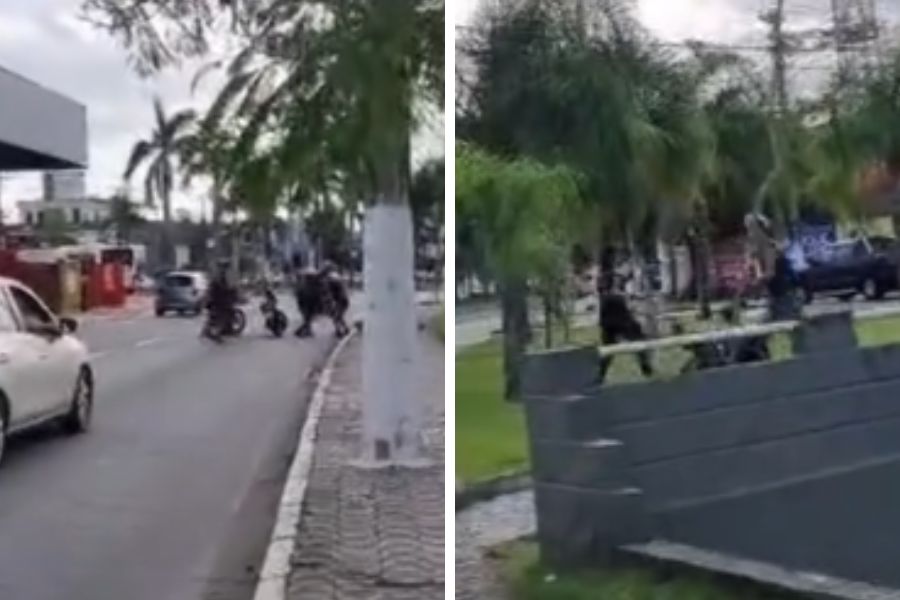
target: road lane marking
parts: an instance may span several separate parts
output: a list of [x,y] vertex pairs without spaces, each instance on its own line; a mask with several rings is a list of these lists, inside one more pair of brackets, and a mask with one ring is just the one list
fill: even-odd
[[157,338],[151,338],[139,341],[134,344],[134,348],[141,348],[149,346],[163,341],[163,338],[155,337]]

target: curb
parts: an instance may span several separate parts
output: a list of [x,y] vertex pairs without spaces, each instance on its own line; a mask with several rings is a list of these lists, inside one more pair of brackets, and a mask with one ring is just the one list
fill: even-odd
[[476,482],[465,487],[456,493],[455,500],[455,512],[464,510],[477,503],[488,501],[500,496],[520,492],[531,488],[533,484],[530,471],[524,470],[505,474],[492,478]]
[[306,418],[302,428],[296,451],[285,482],[275,522],[252,600],[282,600],[286,599],[287,585],[297,529],[301,518],[304,498],[312,462],[319,420],[327,389],[330,383],[336,361],[344,348],[355,335],[351,328],[351,333],[339,342],[328,357],[322,370],[309,404]]

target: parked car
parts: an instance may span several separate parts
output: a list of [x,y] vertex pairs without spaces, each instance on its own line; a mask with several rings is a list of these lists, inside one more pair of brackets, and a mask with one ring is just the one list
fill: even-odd
[[800,280],[806,301],[811,301],[816,294],[824,293],[833,294],[848,300],[860,293],[870,300],[882,298],[887,292],[898,289],[898,263],[893,246],[881,238],[873,242],[866,238],[859,238],[854,240],[836,243],[823,248],[821,255],[808,258],[809,267]]
[[33,427],[55,421],[61,423],[68,433],[85,432],[89,427],[93,411],[94,376],[89,361],[89,354],[84,344],[73,336],[77,328],[75,320],[57,317],[35,293],[17,281],[0,277],[0,460],[6,447],[7,437]]
[[209,285],[207,277],[204,273],[195,271],[173,271],[161,276],[157,285],[155,312],[158,317],[164,316],[168,312],[174,311],[180,314],[187,314],[198,315],[203,312],[205,300]]

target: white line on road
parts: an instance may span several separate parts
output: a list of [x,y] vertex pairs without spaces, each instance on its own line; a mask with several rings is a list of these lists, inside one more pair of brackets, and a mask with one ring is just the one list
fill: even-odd
[[164,341],[163,338],[155,337],[157,338],[151,338],[139,341],[134,344],[134,348],[141,348],[145,347]]

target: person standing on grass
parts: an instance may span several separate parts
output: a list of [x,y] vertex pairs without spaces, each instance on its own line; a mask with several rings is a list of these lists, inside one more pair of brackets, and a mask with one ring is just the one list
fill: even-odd
[[[615,269],[616,255],[614,248],[607,246],[602,252],[600,264],[600,275],[598,279],[598,293],[600,304],[600,323],[602,342],[603,346],[616,344],[622,341],[638,341],[647,339],[643,329],[628,307],[624,293],[621,289]],[[654,373],[649,351],[637,352],[637,360],[640,368],[645,377],[651,377]],[[601,359],[601,381],[605,380],[606,375],[612,363],[612,356]]]
[[799,307],[797,301],[798,277],[785,250],[779,250],[775,259],[773,274],[768,283],[770,320],[774,322],[779,321],[792,320],[799,317]]

